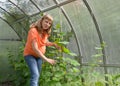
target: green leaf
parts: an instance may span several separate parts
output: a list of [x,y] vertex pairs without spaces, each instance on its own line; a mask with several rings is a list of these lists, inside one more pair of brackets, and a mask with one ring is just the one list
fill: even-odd
[[74,66],[80,66],[80,65],[76,60],[69,58],[63,58],[64,61]]
[[62,48],[62,52],[67,53],[67,54],[70,53],[69,49],[65,48],[64,46],[60,47]]
[[56,24],[56,29],[62,28],[61,27],[61,25],[60,24]]
[[63,85],[59,82],[57,82],[55,86],[61,86]]
[[100,57],[104,55],[102,54],[97,54],[95,55],[91,56],[93,57]]
[[59,78],[55,77],[53,77],[52,80],[55,81],[59,81]]
[[116,80],[120,78],[120,74],[116,75],[113,77],[113,80]]
[[96,50],[102,50],[102,48],[100,47],[95,47]]
[[104,84],[102,82],[98,81],[96,83],[95,81],[95,86],[104,86]]
[[53,32],[58,32],[58,30],[53,30]]
[[73,69],[72,69],[74,73],[77,73],[81,71],[79,69],[74,67]]
[[103,40],[103,43],[101,45],[102,47],[106,47],[106,44]]
[[73,53],[69,53],[69,55],[73,56],[77,56],[77,54]]
[[63,42],[59,42],[57,43],[66,45],[70,42],[64,41]]

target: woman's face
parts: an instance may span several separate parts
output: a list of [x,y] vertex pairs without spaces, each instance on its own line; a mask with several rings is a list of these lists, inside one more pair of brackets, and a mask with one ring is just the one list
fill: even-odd
[[49,29],[52,23],[53,22],[48,19],[43,19],[42,24],[42,29],[46,30]]

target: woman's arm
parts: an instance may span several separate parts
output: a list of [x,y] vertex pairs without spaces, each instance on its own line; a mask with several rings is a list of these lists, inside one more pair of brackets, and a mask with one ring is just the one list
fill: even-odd
[[32,47],[33,49],[39,57],[40,57],[45,61],[53,65],[54,64],[56,63],[55,60],[47,58],[38,48],[38,45],[35,39],[32,41]]
[[59,50],[61,50],[60,45],[59,47],[56,43],[47,41],[46,45],[49,46],[53,46],[57,48]]

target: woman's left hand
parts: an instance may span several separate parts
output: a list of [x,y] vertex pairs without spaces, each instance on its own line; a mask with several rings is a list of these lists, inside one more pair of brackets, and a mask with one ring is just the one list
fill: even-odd
[[61,47],[54,43],[54,46],[59,50],[61,50]]

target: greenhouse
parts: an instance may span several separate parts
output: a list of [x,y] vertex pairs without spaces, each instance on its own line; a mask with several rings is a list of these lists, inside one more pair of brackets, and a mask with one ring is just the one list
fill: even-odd
[[[120,86],[120,46],[119,48],[120,42],[120,37],[119,39],[120,33],[120,0],[0,0],[0,62],[0,86],[31,86],[30,76],[31,76],[28,65],[26,63],[25,58],[23,54],[28,37],[29,31],[32,23],[34,27],[34,23],[39,19],[42,19],[45,14],[51,15],[53,19],[53,22],[48,21],[51,26],[51,33],[48,39],[53,43],[57,44],[61,48],[59,49],[52,46],[47,46],[46,49],[45,55],[36,53],[38,56],[50,58],[54,61],[56,61],[54,65],[48,64],[51,63],[43,60],[42,65],[42,71],[40,72],[40,76],[38,82],[39,86]],[[34,45],[34,42],[32,42],[32,49]],[[40,23],[43,29],[43,24]],[[47,34],[48,30],[45,30]],[[45,20],[43,19],[42,23]],[[36,86],[38,85],[33,85]]]

